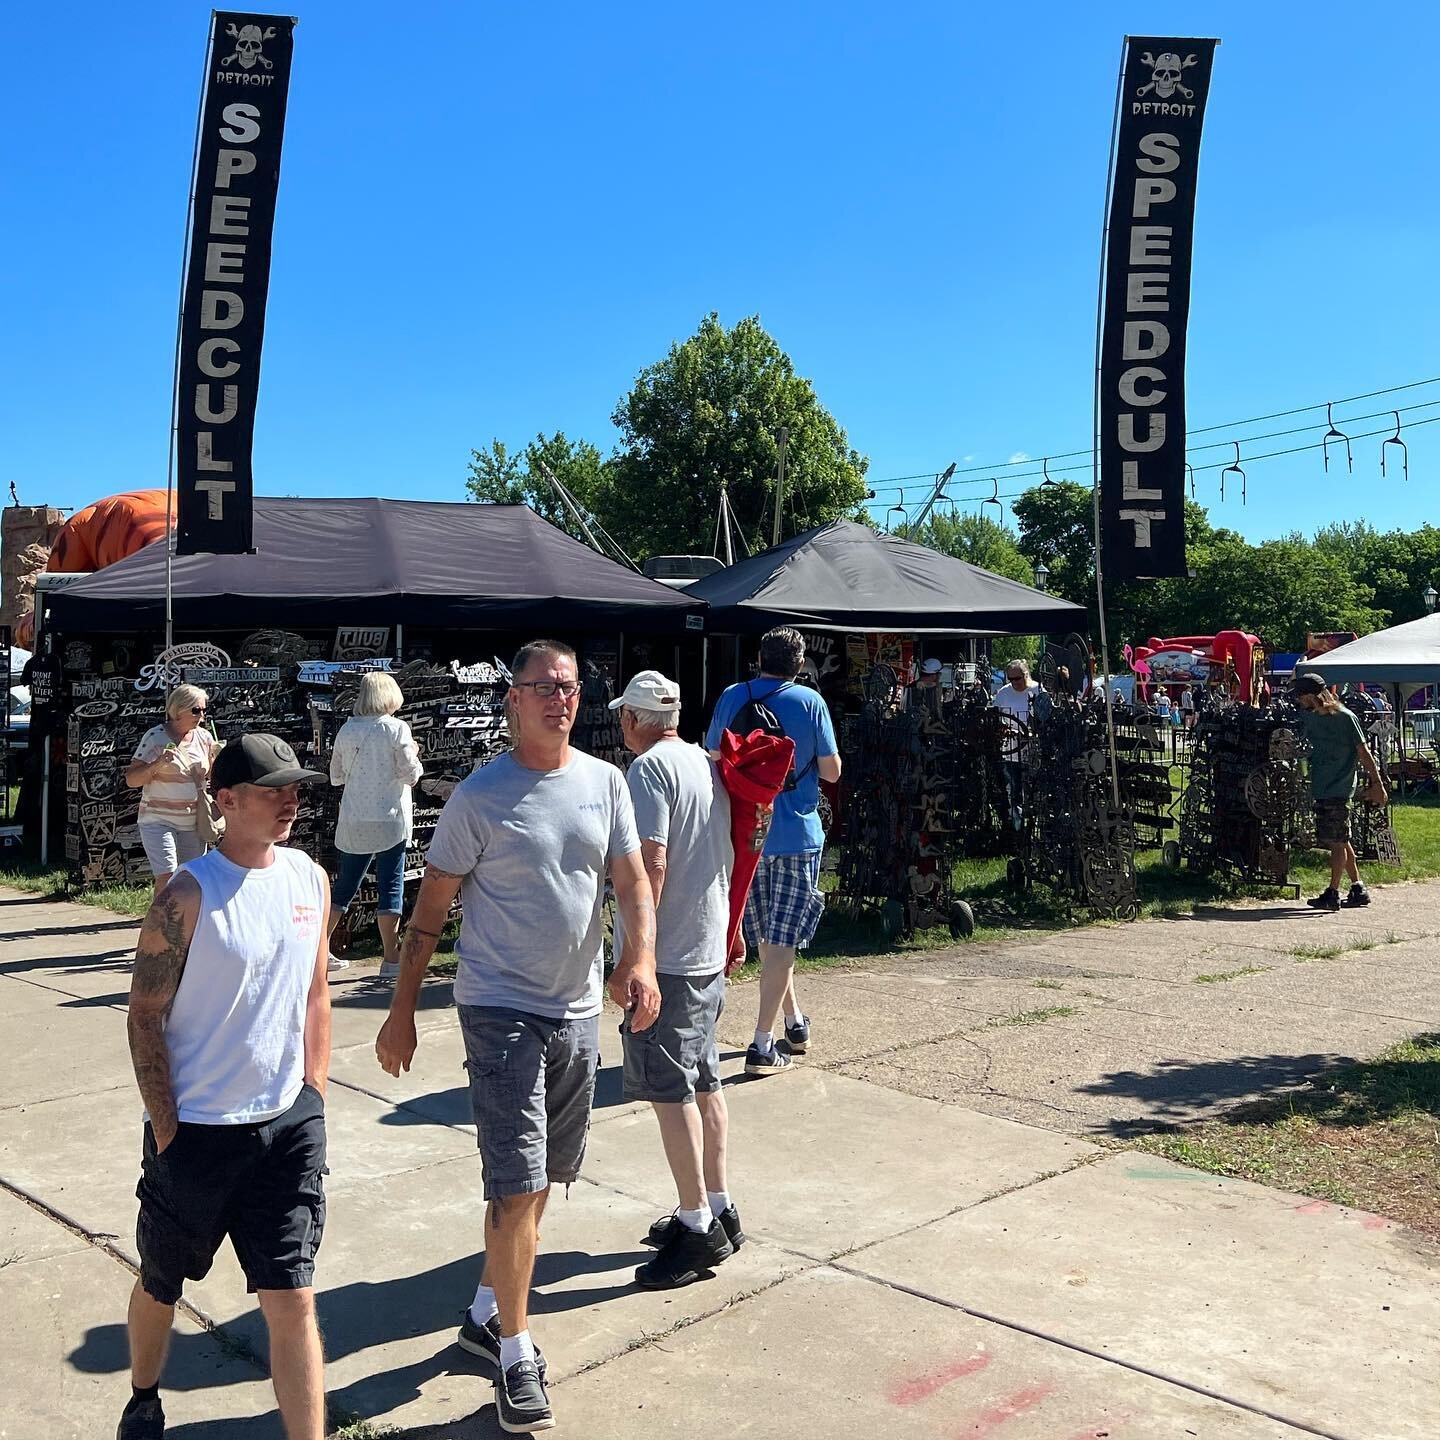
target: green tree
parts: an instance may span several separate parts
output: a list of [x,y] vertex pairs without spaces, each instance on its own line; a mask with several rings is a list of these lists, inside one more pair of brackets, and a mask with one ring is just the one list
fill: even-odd
[[712,312],[689,339],[674,345],[663,359],[643,370],[612,416],[621,436],[615,454],[603,469],[596,508],[607,528],[637,559],[656,553],[710,553],[713,543],[721,483],[727,486],[731,507],[751,547],[764,548],[770,544],[780,427],[789,430],[782,532],[784,536],[841,517],[860,518],[866,494],[864,476],[869,460],[850,448],[845,431],[820,403],[809,380],[797,375],[790,359],[754,316],[727,330]]
[[1315,546],[1331,556],[1373,590],[1376,607],[1387,611],[1392,625],[1420,618],[1426,613],[1422,597],[1427,585],[1440,586],[1440,529],[1427,523],[1414,532],[1399,531],[1379,532],[1362,520],[1329,525],[1316,532]]
[[576,498],[583,510],[593,512],[601,490],[605,462],[598,448],[583,440],[571,442],[561,431],[550,437],[539,434],[518,454],[511,453],[502,440],[494,439],[486,450],[473,450],[466,487],[472,499],[488,503],[528,505],[547,520],[582,540],[582,532],[543,473],[542,464],[548,467]]
[[956,513],[952,515],[932,514],[918,530],[901,532],[905,537],[939,552],[967,562],[998,575],[1029,585],[1034,584],[1034,571],[1030,561],[1021,550],[1015,533],[1005,526],[985,516]]

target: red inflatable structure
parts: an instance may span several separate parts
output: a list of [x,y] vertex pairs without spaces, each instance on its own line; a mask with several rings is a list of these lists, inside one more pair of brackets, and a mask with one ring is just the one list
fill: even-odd
[[1264,664],[1264,647],[1257,636],[1238,630],[1224,630],[1212,636],[1149,637],[1142,646],[1124,646],[1125,656],[1138,680],[1143,698],[1153,688],[1175,689],[1228,683],[1238,698],[1253,699],[1258,695]]

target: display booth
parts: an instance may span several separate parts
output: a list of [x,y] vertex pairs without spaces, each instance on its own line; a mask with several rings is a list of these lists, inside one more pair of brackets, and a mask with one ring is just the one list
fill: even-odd
[[[415,793],[415,843],[407,860],[407,877],[419,877],[430,832],[451,787],[504,746],[505,666],[520,643],[542,637],[570,642],[579,654],[582,688],[575,743],[619,764],[625,756],[608,702],[621,687],[626,655],[646,654],[679,669],[682,646],[697,652],[705,605],[603,558],[523,507],[377,500],[256,499],[254,554],[173,558],[174,646],[164,648],[166,547],[154,544],[44,597],[41,731],[50,737],[51,780],[45,826],[80,884],[136,883],[149,877],[135,822],[140,793],[125,786],[123,773],[141,734],[164,719],[164,696],[181,681],[199,684],[211,694],[209,721],[222,741],[247,732],[270,731],[286,738],[307,763],[323,770],[364,668],[386,667],[398,681],[425,770]],[[305,796],[293,841],[331,868],[339,789],[315,786]],[[357,914],[374,901],[373,886],[357,900]]]

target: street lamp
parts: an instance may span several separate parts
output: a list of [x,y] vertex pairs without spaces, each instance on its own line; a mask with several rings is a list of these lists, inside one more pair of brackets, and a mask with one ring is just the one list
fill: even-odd
[[1440,597],[1432,584],[1427,583],[1422,595],[1422,599],[1427,612],[1434,612],[1437,602]]
[[[1050,571],[1042,560],[1036,564],[1033,571],[1036,587],[1042,591],[1046,590]],[[1433,609],[1435,602],[1434,591],[1428,591],[1427,607]]]

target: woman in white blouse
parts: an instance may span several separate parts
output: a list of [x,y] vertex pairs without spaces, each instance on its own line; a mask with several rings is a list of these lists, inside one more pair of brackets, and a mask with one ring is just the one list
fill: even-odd
[[144,733],[125,772],[126,785],[142,790],[138,819],[140,837],[152,871],[157,896],[180,865],[203,854],[206,847],[197,830],[197,811],[201,794],[206,790],[214,756],[222,745],[204,725],[208,709],[208,694],[198,687],[184,683],[171,691],[167,699],[165,722]]
[[[393,978],[398,972],[398,929],[402,910],[405,851],[412,837],[412,787],[421,778],[422,768],[409,726],[395,715],[403,704],[403,695],[393,678],[382,672],[370,672],[362,678],[354,712],[337,733],[330,764],[331,784],[344,787],[335,838],[340,869],[332,890],[331,932],[355,896],[371,864],[375,863],[378,893],[377,922],[385,952],[380,978]],[[343,969],[347,963],[332,956],[329,969]]]

